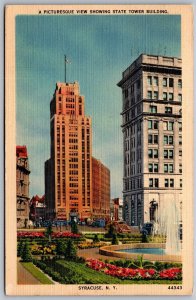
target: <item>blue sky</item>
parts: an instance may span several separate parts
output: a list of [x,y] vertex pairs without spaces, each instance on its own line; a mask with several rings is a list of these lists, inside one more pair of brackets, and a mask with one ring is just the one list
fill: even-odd
[[44,163],[50,156],[50,103],[57,81],[64,82],[64,53],[71,60],[71,64],[67,66],[67,82],[79,81],[81,94],[85,96],[85,108],[86,114],[92,116],[93,128],[93,155],[109,167],[111,174],[111,197],[122,197],[122,179],[123,161],[121,123],[121,118],[120,114],[122,105],[121,89],[115,85],[121,78],[122,71],[128,67],[134,59],[142,53],[180,57],[181,44],[180,31],[180,16],[171,15],[157,16],[119,16],[16,16],[16,118],[17,122],[16,143],[20,145],[27,145],[31,173],[30,178],[30,196],[44,194]]

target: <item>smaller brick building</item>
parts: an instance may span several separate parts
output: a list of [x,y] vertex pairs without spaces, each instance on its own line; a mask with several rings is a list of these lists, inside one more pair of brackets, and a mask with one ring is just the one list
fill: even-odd
[[35,197],[34,195],[30,201],[30,220],[35,221],[41,221],[45,220],[46,216],[46,210],[45,199],[45,195],[44,195],[41,197],[40,198],[37,194]]
[[101,219],[110,220],[110,171],[107,167],[102,164],[100,160],[98,160],[93,157],[92,158],[92,207],[92,211],[93,219]]
[[17,227],[19,228],[26,227],[29,220],[29,174],[30,174],[28,158],[27,150],[26,146],[16,146],[16,190],[17,212]]

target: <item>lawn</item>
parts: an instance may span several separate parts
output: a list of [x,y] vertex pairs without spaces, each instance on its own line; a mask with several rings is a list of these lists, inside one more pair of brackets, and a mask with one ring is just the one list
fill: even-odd
[[61,277],[64,277],[67,284],[182,284],[181,280],[135,280],[124,280],[107,275],[101,272],[96,271],[89,268],[83,263],[75,262],[73,261],[59,260],[55,262],[54,261],[49,262],[48,260],[47,265],[48,267],[52,267],[54,271],[59,273]]
[[22,262],[23,267],[28,271],[39,281],[43,284],[53,284],[53,282],[35,266],[34,265],[32,262]]

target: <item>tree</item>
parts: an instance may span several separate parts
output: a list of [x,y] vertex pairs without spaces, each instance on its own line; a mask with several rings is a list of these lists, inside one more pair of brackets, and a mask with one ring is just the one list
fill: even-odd
[[142,243],[149,243],[149,239],[146,233],[144,231],[142,234]]
[[78,227],[76,222],[74,220],[71,224],[71,232],[74,234],[78,234],[79,230],[78,232]]
[[114,233],[112,237],[112,245],[118,245],[119,243],[119,241],[118,241],[116,233]]
[[63,255],[65,251],[65,247],[66,249],[65,244],[65,243],[59,240],[58,240],[56,244],[56,254],[59,255]]
[[98,235],[99,234],[95,234],[93,238],[93,242],[96,243],[100,242]]
[[116,233],[116,231],[114,225],[111,223],[110,223],[108,228],[108,232],[106,233],[106,237],[111,238],[112,238],[114,233]]
[[77,250],[72,240],[70,238],[67,242],[66,248],[65,251],[65,258],[68,259],[75,259],[77,256]]
[[51,222],[50,222],[47,228],[46,235],[48,236],[49,240],[50,243],[51,241],[52,227],[52,226]]
[[20,241],[17,246],[17,257],[21,257],[24,246],[24,242],[22,241]]
[[32,260],[31,251],[30,253],[29,245],[26,241],[25,243],[21,254],[21,258],[23,262],[31,262]]

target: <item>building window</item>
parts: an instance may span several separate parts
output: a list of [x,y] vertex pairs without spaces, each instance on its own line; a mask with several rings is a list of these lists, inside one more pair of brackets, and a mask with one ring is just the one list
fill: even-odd
[[153,113],[157,113],[157,106],[152,106],[151,104],[150,108],[150,112]]
[[149,171],[150,173],[155,172],[153,173],[158,173],[158,164],[154,164],[150,163],[148,166]]
[[159,186],[159,179],[157,178],[149,178],[149,186],[150,188],[154,187],[158,188]]
[[152,85],[152,76],[148,76],[147,79],[147,81],[148,85]]
[[163,87],[167,87],[167,78],[163,78]]
[[167,145],[173,145],[173,136],[168,136],[164,135],[164,144]]
[[172,121],[167,121],[169,122],[164,122],[164,130],[171,131],[173,131],[173,126],[174,122]]
[[182,145],[182,136],[179,136],[179,145]]
[[154,85],[157,86],[158,86],[158,77],[154,77]]
[[165,113],[169,114],[172,113],[172,107],[165,107]]
[[178,94],[178,101],[181,102],[182,102],[182,94]]
[[169,87],[173,87],[173,82],[174,82],[173,78],[169,78]]
[[179,150],[179,156],[182,157],[182,150]]
[[180,179],[180,186],[182,189],[182,179]]
[[152,99],[152,91],[148,91],[147,93],[147,97],[148,99]]
[[124,92],[125,99],[126,98],[128,97],[128,89],[125,89]]
[[154,120],[149,120],[148,123],[148,129],[158,129],[158,121]]
[[182,88],[182,80],[180,79],[178,79],[178,88]]
[[153,178],[149,178],[149,187],[153,187]]
[[148,149],[148,158],[158,158],[158,149]]
[[154,91],[154,99],[158,100],[158,92],[156,91]]
[[173,93],[169,93],[169,100],[173,100]]
[[182,124],[183,123],[179,122],[179,130],[181,133],[182,129]]
[[173,189],[174,185],[174,179],[170,179],[166,178],[165,181],[165,187],[167,188],[168,187],[172,187]]
[[152,129],[153,127],[152,128],[153,124],[153,122],[154,121],[150,120],[148,122],[148,129]]
[[169,187],[169,179],[165,179],[165,186],[166,188]]
[[148,137],[148,143],[151,144],[158,144],[158,135],[153,135],[149,134]]
[[167,159],[173,159],[174,155],[173,157],[173,153],[174,153],[172,149],[165,149],[164,152],[164,158]]
[[179,173],[182,173],[182,163],[180,163],[179,166]]
[[167,93],[165,92],[163,92],[163,100],[165,100],[166,102],[167,98]]
[[164,173],[173,173],[173,164],[164,164]]
[[141,79],[137,80],[137,89],[140,89],[140,80]]

